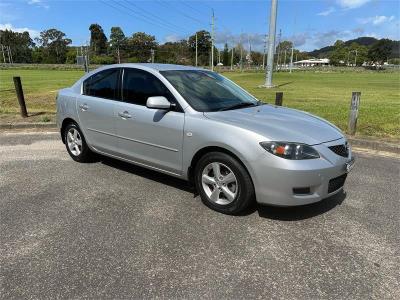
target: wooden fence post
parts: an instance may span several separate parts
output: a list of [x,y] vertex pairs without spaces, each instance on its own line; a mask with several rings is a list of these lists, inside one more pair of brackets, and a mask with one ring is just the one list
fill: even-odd
[[358,116],[358,111],[359,109],[361,92],[352,92],[352,96],[351,100],[349,117],[348,130],[349,134],[351,135],[355,135],[356,131],[357,122]]
[[283,92],[276,92],[276,94],[275,105],[280,106],[282,106],[283,98]]
[[21,116],[24,118],[28,117],[25,101],[22,87],[21,78],[19,77],[13,77],[17,98],[19,103],[21,112]]

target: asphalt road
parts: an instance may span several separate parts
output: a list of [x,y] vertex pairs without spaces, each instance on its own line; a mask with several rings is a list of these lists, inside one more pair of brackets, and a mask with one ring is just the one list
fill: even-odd
[[399,179],[400,159],[359,154],[357,163],[346,183],[344,193],[314,205],[292,209],[255,206],[242,216],[230,216],[219,214],[205,207],[185,182],[131,165],[108,159],[89,164],[81,164],[71,161],[56,133],[5,134],[0,133],[0,299],[40,298],[44,299],[65,298],[182,298],[341,299],[400,299],[400,224]]

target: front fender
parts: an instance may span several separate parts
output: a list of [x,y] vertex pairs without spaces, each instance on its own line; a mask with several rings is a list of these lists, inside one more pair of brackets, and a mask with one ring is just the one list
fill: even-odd
[[263,137],[253,132],[233,125],[212,120],[200,115],[188,115],[185,119],[185,124],[183,144],[183,174],[187,179],[193,157],[201,150],[208,147],[216,147],[224,149],[234,154],[244,165],[252,177],[255,176],[250,164],[260,158],[265,152],[259,145],[259,141],[263,141]]

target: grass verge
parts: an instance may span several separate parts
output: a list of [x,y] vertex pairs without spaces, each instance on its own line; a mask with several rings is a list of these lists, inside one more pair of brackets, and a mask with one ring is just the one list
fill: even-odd
[[[357,135],[362,136],[385,138],[391,140],[400,138],[400,72],[336,72],[329,69],[329,72],[319,71],[295,72],[291,74],[284,72],[274,74],[273,82],[277,87],[270,89],[260,88],[264,81],[264,74],[260,72],[227,72],[223,74],[231,79],[261,100],[268,103],[274,103],[276,91],[284,92],[283,105],[289,107],[306,111],[327,119],[346,132],[350,101],[352,91],[361,91],[361,100]],[[20,76],[22,81],[28,110],[33,116],[22,121],[54,120],[55,106],[55,98],[58,90],[71,85],[84,74],[82,70],[32,69],[18,69],[0,69],[0,122],[8,122],[21,119],[12,81],[12,76]]]

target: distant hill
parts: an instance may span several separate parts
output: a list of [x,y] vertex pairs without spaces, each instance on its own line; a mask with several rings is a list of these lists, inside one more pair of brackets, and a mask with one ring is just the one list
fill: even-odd
[[345,44],[347,46],[351,45],[352,43],[356,43],[360,45],[367,46],[367,47],[370,46],[375,43],[375,42],[379,40],[373,37],[359,37],[359,38],[346,41]]
[[[373,37],[360,37],[358,38],[346,41],[344,44],[347,46],[351,45],[352,43],[356,43],[360,45],[366,46],[368,47],[375,43],[375,42],[379,40]],[[332,46],[327,46],[320,49],[317,49],[307,53],[311,57],[324,58],[328,56],[329,52],[333,50],[335,48]]]

